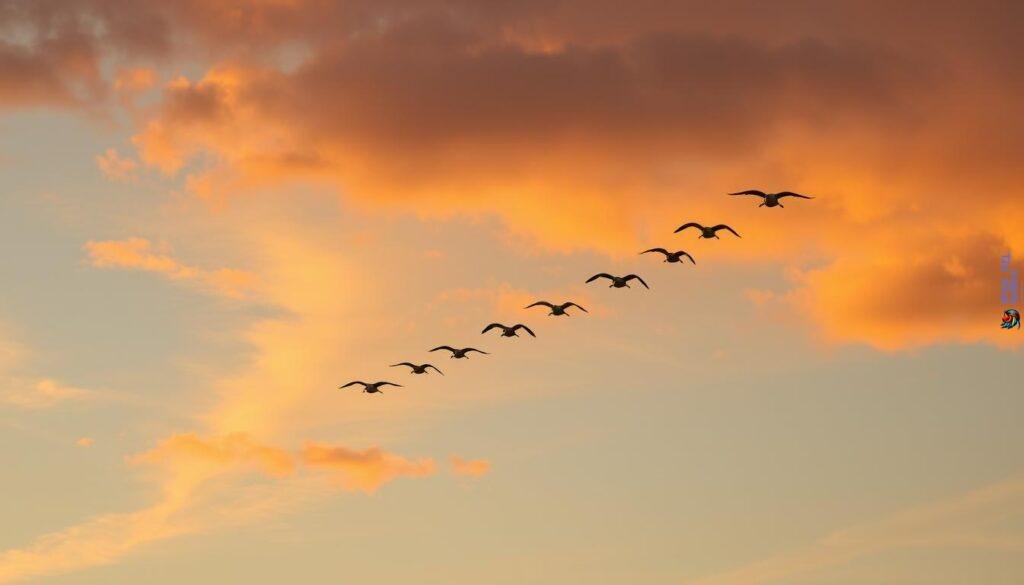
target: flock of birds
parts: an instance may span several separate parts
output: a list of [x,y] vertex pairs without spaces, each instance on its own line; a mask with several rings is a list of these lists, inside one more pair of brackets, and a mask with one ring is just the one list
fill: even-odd
[[[814,197],[788,191],[772,193],[752,189],[728,194],[732,196],[757,196],[763,198],[758,207],[784,207],[779,200],[788,197],[813,199]],[[706,226],[696,222],[689,222],[676,229],[673,233],[680,233],[692,227],[700,231],[699,239],[720,239],[717,232],[725,230],[737,237],[742,237],[733,228],[725,224]],[[609,288],[630,288],[629,282],[635,280],[649,290],[650,286],[637,274],[617,276],[606,273],[598,273],[587,279],[586,284],[603,278],[610,282]],[[540,306],[549,308],[548,316],[568,316],[570,307],[588,313],[584,307],[572,301],[557,304],[544,300],[539,300],[525,307],[524,310]],[[525,324],[519,323],[509,326],[495,322],[484,327],[480,334],[486,334],[492,330],[499,330],[502,337],[518,337],[521,330],[533,337],[537,335]],[[338,387],[343,389],[355,386],[362,386],[362,392],[370,394],[382,393],[382,388],[388,386],[401,387],[403,385],[388,381],[367,382],[359,380],[355,380]],[[450,359],[467,359],[472,352],[489,356],[489,352],[472,347],[457,348],[447,345],[439,345],[428,352],[445,351],[450,352]],[[659,253],[664,256],[664,263],[681,263],[684,257],[695,265],[693,257],[685,251],[670,251],[664,248],[659,247],[646,250],[639,254]],[[442,371],[431,363],[418,364],[407,361],[389,365],[391,367],[408,367],[410,373],[416,375],[428,374],[430,369],[443,376]]]

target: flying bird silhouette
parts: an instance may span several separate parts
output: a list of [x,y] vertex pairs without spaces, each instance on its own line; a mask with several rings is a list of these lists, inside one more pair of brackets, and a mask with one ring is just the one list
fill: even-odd
[[339,387],[339,389],[342,389],[359,384],[363,386],[363,393],[382,393],[381,387],[388,385],[398,387],[402,387],[401,385],[386,381],[381,381],[370,383],[356,380],[358,381],[353,381]]
[[533,337],[536,337],[533,331],[525,325],[520,323],[513,326],[507,326],[497,323],[491,323],[483,329],[481,333],[483,334],[487,333],[490,329],[501,328],[503,337],[518,337],[517,330],[523,329]]
[[489,353],[475,348],[470,347],[459,349],[446,345],[442,345],[429,350],[431,352],[442,350],[446,350],[452,353],[449,359],[468,359],[468,352],[476,352],[489,355]]
[[806,199],[814,199],[814,197],[804,195],[793,192],[786,191],[775,193],[768,193],[758,190],[752,189],[728,194],[733,196],[742,195],[754,195],[762,197],[763,201],[758,207],[776,207],[774,206],[785,207],[780,203],[779,199],[786,197],[794,197]]
[[652,252],[659,252],[665,256],[664,262],[673,263],[679,263],[684,256],[690,260],[694,264],[696,263],[690,254],[684,251],[669,252],[664,248],[658,248],[652,248],[640,253],[640,254],[644,254]]
[[390,366],[390,367],[407,366],[411,369],[411,374],[428,374],[428,369],[432,369],[444,376],[443,372],[431,364],[427,363],[418,365],[408,362],[401,362]]
[[549,316],[569,315],[566,310],[570,307],[576,307],[584,312],[588,312],[585,308],[571,301],[564,302],[560,305],[556,305],[547,301],[538,301],[524,308],[526,309],[537,306],[545,306],[551,309]]
[[624,287],[629,288],[629,281],[635,279],[639,281],[646,288],[650,288],[642,278],[635,274],[631,274],[621,277],[614,276],[606,273],[599,273],[589,278],[585,283],[589,283],[599,278],[608,278],[611,282],[609,288],[622,288]]
[[674,233],[678,233],[688,228],[693,227],[697,228],[702,232],[700,238],[714,238],[718,240],[717,231],[725,229],[738,237],[742,237],[737,232],[727,225],[723,224],[719,224],[712,227],[707,227],[695,222],[691,222],[683,225],[676,229]]

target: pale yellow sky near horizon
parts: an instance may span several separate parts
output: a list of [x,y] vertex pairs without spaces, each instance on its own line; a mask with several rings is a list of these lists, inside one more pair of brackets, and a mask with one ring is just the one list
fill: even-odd
[[[6,470],[0,513],[0,583],[361,583],[1010,584],[1024,580],[1024,462],[1020,352],[1024,333],[1000,329],[1000,256],[1024,257],[1016,166],[1023,153],[1014,4],[906,3],[899,12],[875,3],[694,4],[390,2],[278,0],[141,2],[12,0],[0,13],[0,457]],[[726,192],[750,188],[800,191],[816,196],[768,209]],[[729,223],[743,236],[710,240],[672,231],[684,222]],[[583,283],[596,272],[641,274],[651,290]],[[404,385],[373,396],[336,388],[351,379],[391,380]],[[574,299],[590,312],[554,318],[527,303]],[[697,264],[669,264],[637,252],[655,246],[689,251]],[[529,324],[538,338],[479,334],[492,321]],[[491,351],[459,361],[426,350],[442,343]],[[445,375],[415,376],[389,363],[435,363]]]

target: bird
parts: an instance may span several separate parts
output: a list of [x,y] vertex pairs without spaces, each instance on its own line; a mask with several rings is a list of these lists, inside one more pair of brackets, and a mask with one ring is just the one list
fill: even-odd
[[768,193],[758,190],[751,189],[739,192],[729,193],[729,195],[737,196],[738,195],[754,195],[762,197],[763,201],[758,207],[776,207],[774,206],[785,207],[780,203],[779,199],[786,197],[794,197],[806,199],[814,199],[814,197],[804,195],[793,192],[786,191],[775,193]]
[[470,347],[459,349],[454,348],[446,345],[442,345],[429,350],[431,352],[442,350],[446,350],[452,353],[449,359],[468,359],[468,352],[476,352],[489,355],[489,353],[475,348]]
[[629,281],[633,279],[637,280],[647,288],[650,288],[642,278],[635,274],[630,274],[622,277],[618,277],[605,273],[599,273],[589,278],[585,283],[589,283],[599,278],[606,278],[612,281],[609,288],[622,288],[624,287],[629,288]]
[[426,363],[418,365],[408,362],[401,362],[390,366],[390,367],[407,366],[411,368],[411,374],[427,374],[429,369],[434,369],[438,374],[444,375],[442,371],[432,364]]
[[690,254],[684,251],[669,252],[664,248],[659,247],[646,250],[639,254],[644,254],[652,252],[659,252],[665,256],[664,262],[673,263],[679,263],[684,256],[690,259],[691,263],[695,264],[694,260]]
[[570,307],[576,307],[584,312],[588,312],[585,308],[571,301],[564,302],[560,305],[556,305],[546,301],[538,301],[524,308],[526,309],[537,306],[545,306],[551,309],[549,316],[553,316],[568,315],[567,310]]
[[355,385],[359,384],[363,386],[363,392],[372,394],[375,393],[382,393],[381,387],[389,385],[397,387],[402,387],[401,385],[386,381],[381,381],[370,383],[356,380],[358,381],[353,381],[339,387],[339,389],[343,389]]
[[523,324],[517,324],[513,326],[507,326],[497,323],[491,323],[484,328],[481,333],[484,334],[493,329],[498,328],[502,329],[502,337],[518,337],[517,330],[523,329],[533,337],[537,337],[535,334],[530,328]]
[[702,231],[700,238],[714,238],[718,239],[717,231],[724,229],[732,233],[737,237],[741,237],[737,232],[727,225],[723,224],[719,224],[712,227],[707,227],[695,222],[691,222],[683,225],[676,229],[674,233],[678,233],[690,227],[695,227]]

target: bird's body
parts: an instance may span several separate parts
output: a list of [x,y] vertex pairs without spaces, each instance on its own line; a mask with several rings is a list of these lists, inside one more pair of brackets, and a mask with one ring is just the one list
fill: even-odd
[[642,278],[635,274],[631,274],[621,277],[615,276],[605,273],[600,273],[594,275],[587,280],[586,283],[590,283],[599,278],[608,278],[611,282],[608,288],[629,288],[629,281],[634,279],[639,281],[645,288],[650,288]]
[[680,263],[683,257],[688,258],[694,265],[695,262],[691,255],[684,251],[669,252],[664,248],[652,248],[640,253],[643,254],[654,252],[659,252],[665,256],[664,262],[673,263]]
[[488,354],[488,352],[470,347],[460,349],[445,345],[434,348],[428,351],[432,352],[440,350],[447,350],[453,354],[449,357],[452,359],[467,359],[470,352],[477,352],[483,354]]
[[434,369],[438,374],[445,375],[438,368],[428,363],[416,365],[410,362],[401,362],[390,366],[390,367],[407,366],[411,369],[411,374],[427,374],[429,369]]
[[676,229],[674,233],[678,233],[690,227],[694,227],[700,230],[701,234],[700,238],[705,238],[709,239],[713,238],[718,239],[717,232],[723,229],[732,233],[737,237],[741,237],[737,232],[727,225],[723,224],[707,227],[695,222],[691,222],[683,225]]
[[584,312],[588,312],[585,308],[571,301],[564,302],[560,305],[556,305],[547,301],[538,301],[524,308],[529,308],[537,306],[545,306],[550,308],[549,316],[557,316],[568,315],[567,310],[570,307],[576,307]]
[[793,192],[786,191],[775,193],[768,193],[758,190],[751,189],[739,192],[729,193],[729,195],[737,196],[738,195],[753,195],[761,197],[764,201],[758,207],[784,207],[779,200],[785,197],[795,197],[805,199],[813,199],[814,197],[808,196]]
[[388,385],[398,387],[402,387],[401,385],[386,381],[381,381],[370,383],[356,380],[358,381],[353,381],[339,387],[341,389],[356,385],[363,385],[363,393],[382,393],[381,387]]
[[533,331],[528,327],[521,323],[513,326],[506,326],[499,323],[491,323],[483,329],[482,334],[487,333],[490,329],[501,328],[503,337],[518,337],[517,331],[520,329],[524,330],[533,337],[536,337]]

